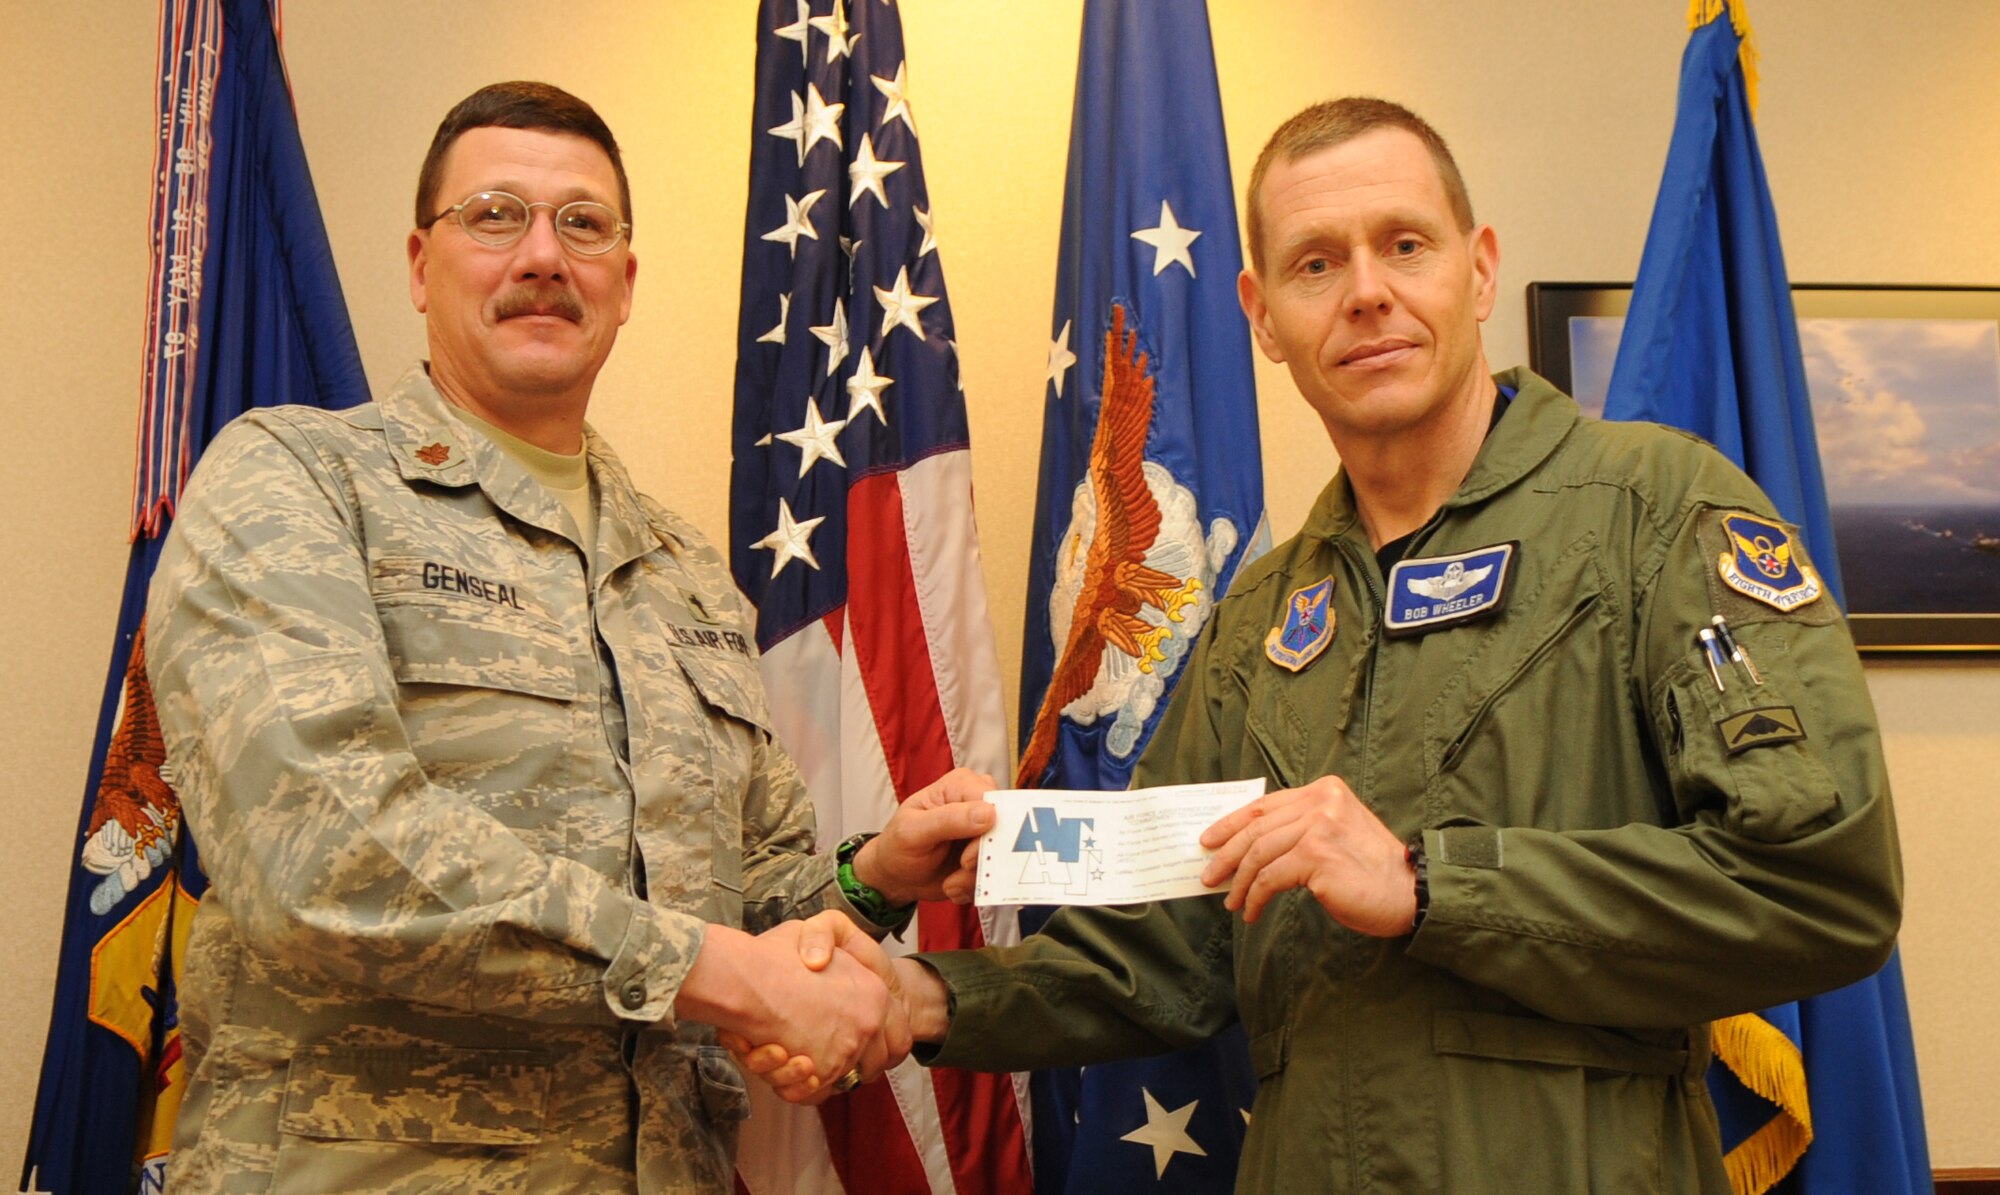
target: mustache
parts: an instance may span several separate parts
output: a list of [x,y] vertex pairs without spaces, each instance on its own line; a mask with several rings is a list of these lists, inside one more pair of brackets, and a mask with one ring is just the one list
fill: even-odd
[[545,314],[554,315],[576,322],[581,322],[584,313],[580,301],[568,290],[540,291],[533,288],[523,287],[505,293],[495,301],[494,314],[496,319],[501,320],[528,314]]

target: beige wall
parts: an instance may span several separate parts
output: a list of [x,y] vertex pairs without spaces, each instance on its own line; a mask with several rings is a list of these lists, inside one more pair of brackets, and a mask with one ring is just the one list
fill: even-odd
[[[0,87],[9,212],[0,222],[0,261],[19,266],[0,326],[0,367],[16,463],[0,472],[8,617],[0,625],[0,825],[8,829],[10,895],[0,947],[0,1177],[21,1154],[46,1016],[75,820],[123,564],[145,254],[155,6],[136,0],[79,5],[0,0]],[[483,1],[477,4],[290,0],[286,33],[298,111],[371,381],[385,382],[422,348],[421,326],[408,307],[402,245],[415,169],[437,117],[464,92],[499,77],[544,77],[590,98],[625,140],[640,226],[638,304],[592,410],[646,487],[715,531],[725,527],[726,452],[752,67],[750,4]],[[1311,99],[1353,90],[1390,94],[1426,113],[1454,141],[1482,215],[1501,231],[1504,291],[1487,339],[1496,366],[1525,359],[1523,286],[1530,280],[1628,279],[1635,270],[1670,127],[1686,4],[1309,0],[1214,0],[1212,25],[1238,180],[1274,123]],[[1753,9],[1765,60],[1760,132],[1795,279],[1990,284],[2000,277],[2000,6],[1981,0],[1917,0],[1896,8],[1853,0],[1765,0]],[[1018,660],[1031,494],[1081,0],[905,0],[912,89],[963,353],[989,584],[1003,661]],[[2000,1061],[1991,994],[2000,983],[1988,778],[2000,773],[2000,665],[1898,663],[1870,666],[1897,784],[1910,880],[1905,955],[1936,1163],[2000,1166],[1989,1085]],[[1279,370],[1259,373],[1270,511],[1281,535],[1294,529],[1333,464],[1330,448]]]

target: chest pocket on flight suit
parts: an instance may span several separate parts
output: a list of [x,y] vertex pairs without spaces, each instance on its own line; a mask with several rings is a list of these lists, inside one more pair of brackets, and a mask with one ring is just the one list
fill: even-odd
[[1422,650],[1452,652],[1454,636],[1467,636],[1424,713],[1424,769],[1430,777],[1422,825],[1434,825],[1454,816],[1492,824],[1573,828],[1592,812],[1574,807],[1575,784],[1555,782],[1564,742],[1579,750],[1632,733],[1621,694],[1623,680],[1610,674],[1618,666],[1596,624],[1610,616],[1611,587],[1599,559],[1597,535],[1587,532],[1545,565],[1524,556],[1521,566],[1541,573],[1531,592],[1517,592],[1498,619],[1426,635]]
[[712,787],[712,874],[717,905],[714,916],[724,924],[740,925],[743,917],[743,801],[755,778],[759,750],[772,732],[760,674],[750,657],[676,646],[672,654],[705,709],[704,731],[709,755],[704,777]]

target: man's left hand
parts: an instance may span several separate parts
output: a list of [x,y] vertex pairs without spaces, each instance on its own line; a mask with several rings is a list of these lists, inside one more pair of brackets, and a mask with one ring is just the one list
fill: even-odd
[[991,777],[960,767],[903,801],[880,834],[864,845],[852,860],[856,878],[899,906],[920,900],[948,898],[963,904],[971,897],[973,882],[961,859],[965,844],[993,827],[996,810],[982,798],[996,787]]
[[1232,882],[1224,906],[1242,910],[1246,922],[1254,923],[1272,897],[1291,888],[1307,887],[1329,914],[1344,926],[1369,936],[1392,937],[1409,932],[1416,914],[1415,876],[1404,845],[1340,778],[1329,776],[1304,787],[1267,794],[1218,820],[1202,833],[1201,846],[1217,850],[1200,877],[1209,886]]

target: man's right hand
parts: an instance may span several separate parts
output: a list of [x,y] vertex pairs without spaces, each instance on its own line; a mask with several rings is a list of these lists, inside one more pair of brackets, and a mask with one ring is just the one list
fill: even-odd
[[[806,922],[789,922],[756,937],[722,926],[709,926],[702,949],[676,1000],[676,1015],[714,1025],[730,1040],[771,1043],[784,1048],[787,1060],[800,1060],[775,1083],[781,1096],[795,1103],[817,1103],[833,1094],[838,1079],[854,1070],[863,1082],[876,1078],[907,1055],[911,1040],[902,1004],[882,978],[882,970],[858,955],[858,949],[831,949],[838,939],[821,930],[804,942]],[[807,952],[820,962],[816,968],[801,964]],[[821,914],[852,927],[844,914]],[[862,934],[861,938],[879,954],[880,950]]]
[[[936,972],[916,960],[893,958],[843,914],[823,913],[800,924],[799,961],[814,971],[831,968],[848,958],[872,970],[902,1005],[914,1041],[942,1042],[949,1028],[948,989]],[[775,1040],[748,1037],[724,1032],[722,1040],[748,1072],[764,1078],[786,1099],[800,1103],[799,1094],[815,1091],[815,1067],[809,1058],[791,1051]]]

